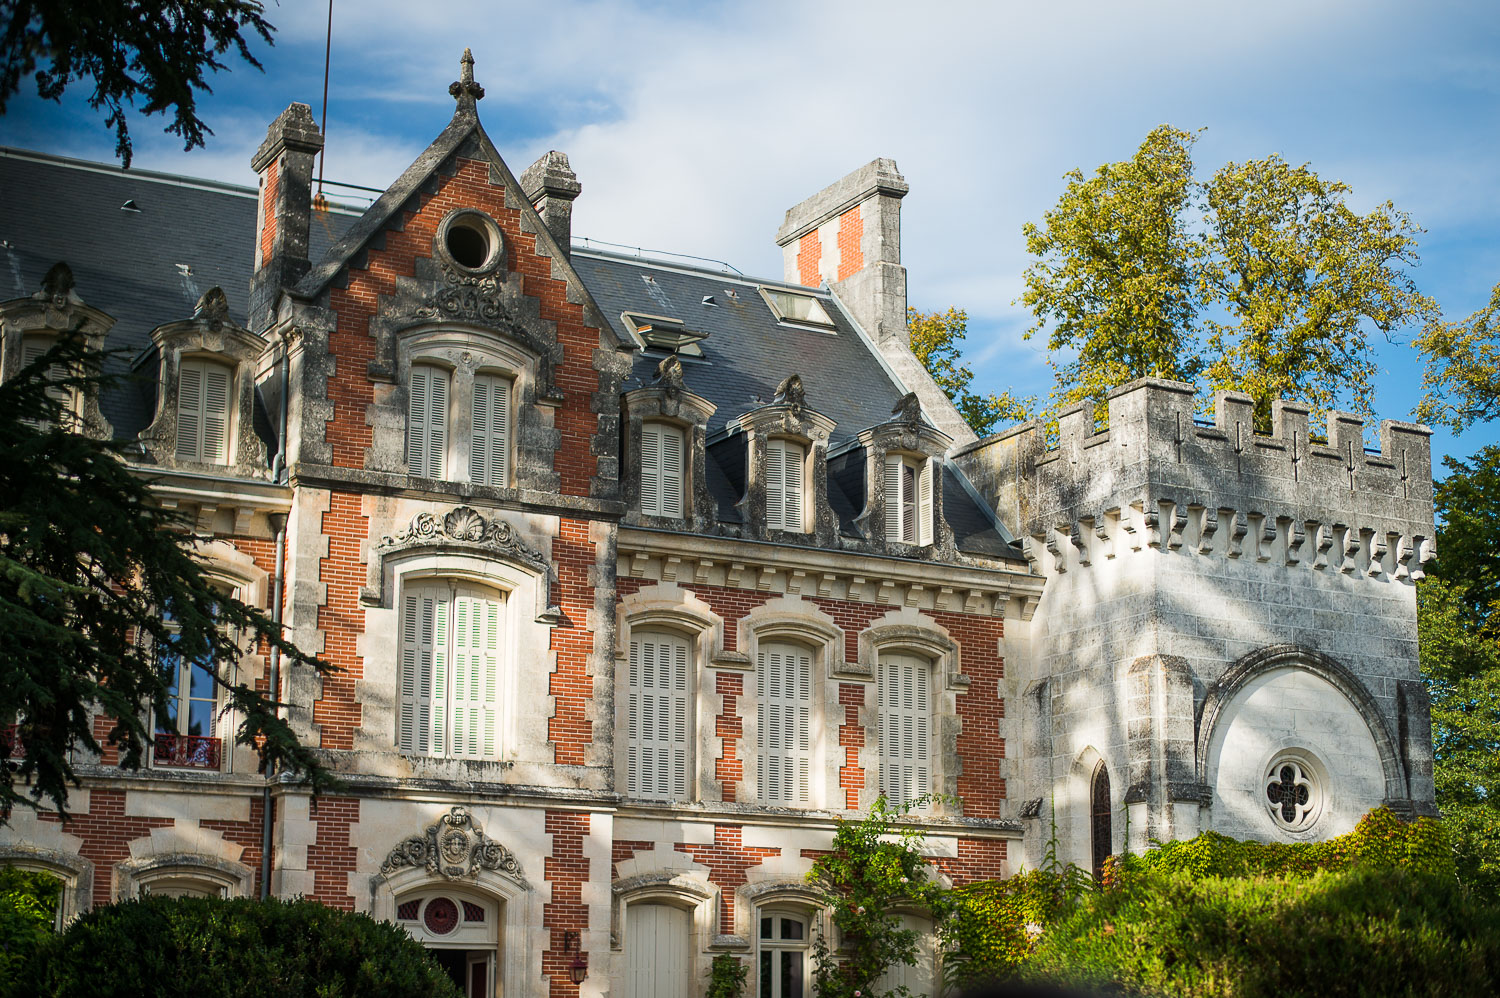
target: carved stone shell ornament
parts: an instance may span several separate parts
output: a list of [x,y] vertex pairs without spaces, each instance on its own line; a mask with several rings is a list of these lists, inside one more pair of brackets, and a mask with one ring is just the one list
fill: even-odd
[[456,806],[436,822],[426,828],[422,834],[406,838],[391,850],[381,867],[381,872],[388,875],[406,868],[422,869],[450,880],[472,879],[482,870],[501,873],[523,886],[528,886],[520,864],[509,850],[485,835],[464,807]]

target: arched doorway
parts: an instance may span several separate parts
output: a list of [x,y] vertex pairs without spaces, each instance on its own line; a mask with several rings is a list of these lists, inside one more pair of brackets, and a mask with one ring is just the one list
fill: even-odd
[[1095,768],[1091,782],[1090,796],[1091,804],[1091,850],[1092,872],[1095,880],[1100,879],[1105,861],[1112,853],[1112,819],[1110,778],[1106,766],[1101,761]]
[[396,921],[415,939],[423,944],[444,968],[466,998],[495,998],[496,994],[501,904],[476,894],[454,889],[451,885],[434,884],[409,891],[397,898]]

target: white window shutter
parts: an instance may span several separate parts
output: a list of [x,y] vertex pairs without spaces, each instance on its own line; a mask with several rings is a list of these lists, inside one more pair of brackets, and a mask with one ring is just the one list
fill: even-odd
[[771,529],[784,529],[785,518],[785,446],[782,440],[768,440],[765,449],[765,514],[766,526]]
[[498,654],[501,605],[497,599],[472,593],[458,593],[453,601],[452,678],[450,693],[452,725],[452,756],[462,758],[493,758],[496,754],[496,728],[498,716]]
[[662,499],[661,453],[662,447],[662,427],[652,424],[642,426],[640,473],[641,511],[647,515],[661,515]]
[[811,654],[792,646],[771,644],[760,650],[757,660],[757,797],[762,803],[808,805],[811,797]]
[[627,772],[626,776],[627,796],[640,797],[641,751],[641,733],[643,721],[644,697],[641,686],[643,642],[633,636],[630,643],[627,684]]
[[914,543],[917,537],[916,522],[916,471],[911,462],[903,460],[900,473],[902,494],[901,511],[901,541],[908,543]]
[[433,596],[433,645],[430,689],[431,693],[428,711],[430,718],[431,738],[430,742],[432,754],[443,755],[449,751],[448,735],[450,728],[448,708],[451,682],[450,619],[451,605],[445,593],[443,597]]
[[881,658],[878,673],[878,696],[880,743],[879,789],[891,804],[906,804],[931,791],[931,668],[928,663],[907,656],[893,655]]
[[200,459],[206,463],[222,464],[227,461],[230,387],[231,375],[229,370],[219,365],[203,364],[203,440]]
[[176,456],[184,460],[197,461],[201,459],[201,439],[204,403],[203,369],[196,361],[186,360],[179,364],[176,448]]
[[902,505],[901,490],[903,461],[900,456],[886,455],[884,462],[884,474],[885,532],[887,542],[903,540],[901,531],[902,519],[901,513]]
[[917,531],[915,537],[916,543],[925,545],[933,543],[934,506],[934,490],[936,471],[935,462],[931,459],[922,462],[918,477],[917,518]]
[[690,730],[689,699],[689,642],[677,636],[649,634],[632,639],[627,692],[627,793],[638,798],[680,801],[689,799]]
[[403,597],[401,628],[401,659],[399,683],[398,746],[404,751],[425,754],[442,751],[439,726],[439,743],[434,744],[433,736],[434,718],[442,716],[435,702],[440,695],[441,685],[435,672],[443,657],[436,646],[440,630],[439,614],[444,612],[444,603],[437,591],[430,588],[419,588],[408,593]]
[[671,644],[672,662],[671,683],[669,693],[671,699],[670,722],[670,763],[671,795],[673,800],[688,800],[688,779],[690,752],[688,660],[687,642],[677,639]]
[[449,377],[446,371],[431,366],[412,366],[409,379],[408,462],[410,474],[424,477],[443,478],[448,412]]
[[510,406],[510,381],[491,375],[479,375],[474,378],[471,422],[470,479],[475,483],[499,486],[508,485],[508,473]]
[[446,437],[448,417],[448,399],[449,377],[446,371],[430,369],[427,423],[427,476],[441,479],[445,475]]
[[802,533],[805,529],[803,507],[804,485],[804,466],[805,452],[802,446],[793,442],[783,441],[783,468],[784,480],[783,529]]
[[681,430],[675,427],[660,427],[660,478],[661,488],[660,515],[671,517],[683,517],[683,467],[684,436]]

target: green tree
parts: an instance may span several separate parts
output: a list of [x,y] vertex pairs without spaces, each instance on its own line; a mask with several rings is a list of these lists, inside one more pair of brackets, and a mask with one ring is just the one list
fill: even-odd
[[857,822],[837,819],[831,852],[818,858],[807,876],[838,931],[838,948],[820,935],[814,942],[815,991],[819,998],[907,998],[905,987],[879,993],[875,986],[891,966],[917,964],[918,933],[902,927],[897,905],[911,905],[925,910],[939,928],[952,909],[952,899],[928,874],[927,864],[917,850],[924,833],[901,819],[908,810],[925,802],[920,800],[907,807],[892,807],[880,796],[867,816]]
[[242,716],[234,740],[258,747],[263,770],[305,773],[319,789],[334,781],[313,750],[303,746],[267,696],[242,682],[231,682],[222,663],[232,662],[250,645],[278,648],[287,662],[326,671],[332,667],[293,646],[266,614],[214,589],[206,577],[186,521],[154,503],[149,482],[124,465],[124,443],[97,440],[77,431],[66,398],[101,389],[100,356],[72,334],[0,387],[0,575],[0,726],[10,726],[3,739],[20,753],[0,778],[0,822],[17,803],[65,811],[69,787],[77,785],[71,750],[101,751],[92,724],[96,711],[113,720],[106,740],[119,746],[121,766],[137,769],[150,739],[149,718],[168,707],[168,681],[159,663],[170,660],[211,663],[226,706]]
[[91,80],[90,107],[106,112],[105,126],[115,130],[117,155],[128,169],[133,155],[126,114],[133,108],[145,115],[172,113],[165,130],[183,138],[185,150],[201,146],[212,131],[198,116],[196,92],[211,93],[205,73],[227,69],[219,57],[233,49],[241,59],[258,69],[262,68],[249,49],[254,36],[271,45],[274,28],[264,17],[264,3],[251,0],[0,0],[0,114],[4,113],[10,97],[20,90],[22,76],[34,75],[38,96],[57,102],[74,81]]
[[974,373],[961,360],[959,344],[966,339],[968,317],[965,310],[951,307],[945,312],[924,313],[914,308],[908,308],[908,326],[913,353],[977,434],[983,436],[1002,423],[1022,422],[1033,417],[1038,405],[1036,397],[1020,398],[1008,390],[1000,394],[978,395],[970,389]]
[[1092,178],[1072,170],[1066,190],[1040,226],[1028,223],[1024,231],[1032,261],[1021,300],[1038,319],[1028,335],[1047,330],[1056,374],[1055,400],[1062,405],[1091,399],[1102,418],[1107,391],[1134,378],[1150,376],[1189,381],[1204,373],[1211,388],[1243,390],[1255,398],[1257,424],[1269,429],[1272,402],[1279,397],[1301,400],[1320,411],[1345,403],[1363,414],[1373,412],[1371,331],[1390,336],[1403,327],[1432,322],[1437,304],[1417,290],[1408,269],[1416,264],[1417,225],[1388,202],[1361,216],[1348,206],[1349,187],[1274,156],[1221,167],[1207,182],[1195,178],[1191,153],[1195,135],[1163,125],[1150,132],[1132,160],[1100,166]]
[[1091,178],[1076,169],[1065,175],[1068,187],[1040,226],[1029,222],[1023,229],[1028,252],[1035,258],[1024,273],[1025,289],[1020,299],[1038,320],[1025,336],[1046,332],[1056,375],[1055,401],[1061,406],[1092,399],[1101,415],[1107,390],[1142,376],[1192,380],[1201,368],[1198,345],[1198,296],[1202,243],[1189,231],[1187,220],[1195,194],[1191,150],[1196,136],[1164,124],[1151,131],[1131,160],[1099,166]]
[[1480,889],[1500,893],[1500,619],[1495,612],[1500,603],[1500,446],[1491,444],[1468,461],[1445,458],[1448,476],[1434,485],[1434,503],[1438,519],[1437,558],[1426,566],[1427,576],[1418,587],[1419,652],[1432,703],[1437,802],[1454,843],[1460,878]]
[[1425,355],[1424,395],[1416,414],[1423,422],[1443,424],[1460,433],[1476,422],[1491,421],[1500,416],[1500,345],[1495,341],[1500,332],[1500,283],[1493,289],[1489,305],[1458,322],[1431,321],[1412,344]]
[[1358,413],[1373,415],[1375,365],[1368,332],[1371,327],[1388,337],[1401,327],[1431,320],[1437,304],[1417,290],[1406,268],[1416,265],[1416,236],[1421,230],[1389,201],[1361,216],[1347,205],[1348,185],[1322,179],[1305,165],[1294,168],[1274,154],[1265,159],[1226,164],[1202,187],[1208,226],[1199,277],[1203,304],[1225,318],[1208,318],[1208,379],[1212,388],[1243,390],[1255,399],[1257,424],[1269,430],[1272,402],[1279,398],[1298,399],[1319,410],[1331,409],[1346,393]]

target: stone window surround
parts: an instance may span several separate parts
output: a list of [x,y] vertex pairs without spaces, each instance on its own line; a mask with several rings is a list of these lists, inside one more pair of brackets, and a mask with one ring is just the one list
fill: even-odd
[[[799,401],[772,403],[746,413],[730,423],[726,431],[747,433],[745,493],[739,504],[747,538],[831,547],[838,547],[838,521],[829,504],[827,488],[828,441],[837,423]],[[772,530],[766,526],[766,492],[765,477],[767,441],[774,438],[792,440],[806,447],[806,462],[804,466],[804,517],[807,530],[799,532]],[[801,391],[800,379],[795,388],[799,399]]]
[[127,899],[139,896],[154,882],[167,879],[192,880],[229,898],[252,896],[254,873],[250,866],[216,857],[193,853],[177,853],[122,861],[115,866],[115,898]]
[[[1330,773],[1320,758],[1307,748],[1297,747],[1276,747],[1266,754],[1259,771],[1264,774],[1260,796],[1268,817],[1279,833],[1301,839],[1312,834],[1324,812],[1328,809],[1331,787]],[[1276,812],[1278,808],[1267,798],[1264,785],[1272,772],[1285,764],[1292,764],[1300,768],[1309,779],[1312,792],[1311,808],[1306,819],[1293,825],[1286,824]]]
[[[117,320],[102,310],[86,305],[75,291],[73,274],[65,263],[58,262],[48,271],[39,290],[30,296],[0,303],[0,381],[9,380],[22,368],[23,342],[33,337],[55,338],[74,329],[83,335],[90,349],[102,351],[106,335]],[[82,432],[89,437],[111,439],[115,432],[100,410],[97,393],[88,393],[80,406],[73,400],[74,408],[82,419]]]
[[[267,349],[268,340],[229,321],[223,292],[216,288],[203,295],[192,317],[156,327],[150,335],[158,358],[158,385],[153,422],[137,436],[144,451],[156,465],[171,468],[211,469],[217,472],[267,479],[270,475],[266,445],[254,431],[255,371]],[[185,359],[199,359],[226,367],[230,373],[229,409],[224,462],[220,464],[183,460],[177,456],[178,399],[181,365]]]
[[[861,431],[854,438],[855,446],[863,447],[866,458],[866,504],[858,519],[877,552],[908,556],[931,552],[934,556],[949,557],[956,553],[954,535],[946,520],[943,507],[943,477],[944,455],[952,440],[947,435],[920,421],[898,418]],[[889,540],[885,536],[885,509],[884,466],[887,455],[907,457],[931,463],[933,482],[933,507],[932,544],[920,545]]]
[[[622,498],[626,506],[625,523],[676,529],[687,528],[695,532],[702,532],[712,528],[716,520],[716,504],[706,488],[706,426],[717,407],[707,400],[671,382],[659,383],[625,393],[622,397],[624,420],[624,462],[621,483]],[[683,516],[679,518],[645,515],[641,510],[640,485],[642,427],[653,422],[675,426],[684,432]]]
[[[758,922],[762,911],[785,910],[794,912],[808,919],[810,954],[813,941],[819,937],[830,938],[834,928],[830,914],[823,908],[816,892],[804,881],[776,879],[746,882],[735,889],[733,933],[727,933],[720,945],[758,952]],[[756,976],[756,962],[752,962],[751,980]],[[811,993],[811,981],[809,977],[807,993]],[[750,994],[758,994],[758,990],[750,988]]]
[[623,953],[627,944],[628,907],[638,904],[664,904],[689,912],[691,919],[693,941],[690,950],[696,963],[694,980],[700,979],[706,973],[709,963],[707,951],[715,942],[715,923],[721,896],[719,887],[695,873],[663,871],[616,880],[612,886],[610,918],[610,950]]
[[[504,490],[513,490],[522,485],[521,430],[523,407],[520,401],[535,394],[536,355],[492,332],[444,325],[402,332],[398,338],[396,378],[400,396],[400,447],[392,439],[386,448],[395,452],[391,467],[378,469],[409,473],[407,462],[407,422],[410,376],[413,365],[433,367],[449,373],[449,418],[445,435],[444,482],[469,482],[473,386],[476,375],[492,375],[511,382],[507,424],[507,481]],[[384,449],[372,445],[371,462],[376,452]]]
[[75,853],[43,848],[21,843],[0,844],[0,865],[51,875],[62,882],[63,889],[59,897],[58,924],[64,927],[92,907],[95,868],[92,862]]

